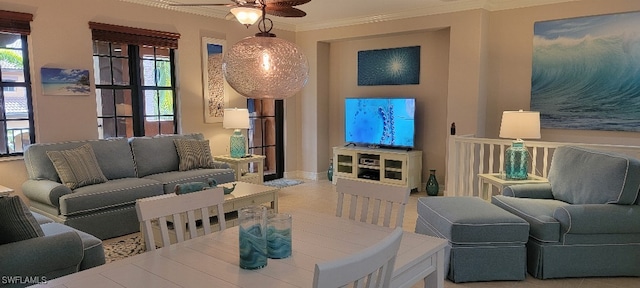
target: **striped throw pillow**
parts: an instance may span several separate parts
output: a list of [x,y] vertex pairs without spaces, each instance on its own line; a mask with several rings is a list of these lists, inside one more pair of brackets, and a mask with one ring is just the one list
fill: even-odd
[[2,222],[0,226],[0,245],[29,239],[44,236],[44,233],[34,217],[19,196],[6,197],[0,197],[0,218]]
[[174,142],[179,158],[179,170],[184,171],[201,168],[217,168],[212,157],[209,144],[209,140],[181,139],[175,139]]
[[57,151],[47,151],[46,153],[53,164],[63,184],[73,190],[80,187],[94,184],[105,183],[107,180],[98,164],[96,157],[92,148],[89,144],[86,144],[74,149]]

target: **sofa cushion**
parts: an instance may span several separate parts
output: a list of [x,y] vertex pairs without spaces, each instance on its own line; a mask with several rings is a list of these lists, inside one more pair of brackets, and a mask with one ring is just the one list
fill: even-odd
[[107,181],[99,166],[92,148],[88,143],[77,148],[67,150],[55,151],[47,151],[46,153],[52,162],[63,184],[73,190],[79,187],[95,184],[103,183]]
[[636,200],[640,186],[640,160],[624,155],[569,146],[556,148],[554,153],[548,177],[554,198],[572,204],[633,204]]
[[39,224],[19,196],[0,196],[0,245],[29,239],[44,236],[44,234]]
[[179,171],[184,171],[201,168],[217,168],[210,151],[209,140],[181,139],[175,139],[174,142],[179,158]]
[[66,216],[74,215],[96,211],[114,207],[124,206],[135,203],[137,199],[164,194],[162,183],[150,179],[132,178],[124,178],[120,179],[112,180],[104,183],[81,187],[75,190],[74,193],[65,195],[60,198],[60,214]]
[[144,177],[146,179],[151,179],[163,183],[164,187],[164,193],[173,193],[176,185],[179,184],[191,182],[208,182],[207,179],[211,178],[215,179],[218,184],[221,184],[235,181],[235,175],[233,169],[194,169],[196,170],[182,171],[175,171],[155,174]]
[[178,171],[179,167],[179,157],[174,142],[175,139],[190,139],[203,140],[202,134],[190,134],[186,135],[165,135],[153,137],[135,137],[130,139],[130,144],[134,159],[136,170],[138,177],[144,177],[148,175],[173,171]]
[[54,223],[55,221],[50,218],[40,214],[32,211],[33,212],[31,212],[37,223],[40,225],[48,223]]
[[29,175],[29,179],[45,179],[57,182],[61,182],[59,177],[51,161],[46,154],[47,151],[57,151],[77,148],[87,143],[91,145],[97,160],[103,173],[107,179],[116,179],[130,177],[136,177],[133,159],[127,139],[123,138],[115,138],[117,139],[77,141],[54,143],[39,143],[28,146],[24,153],[24,161]]
[[560,238],[560,223],[552,217],[556,209],[560,207],[569,206],[570,204],[557,200],[524,198],[517,198],[500,195],[492,197],[491,203],[527,221],[530,225],[530,237],[542,242],[558,242]]

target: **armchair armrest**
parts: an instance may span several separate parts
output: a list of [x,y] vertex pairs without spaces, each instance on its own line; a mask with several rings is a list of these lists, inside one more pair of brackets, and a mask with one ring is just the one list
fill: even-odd
[[228,163],[220,161],[215,161],[215,160],[213,161],[215,169],[229,169],[230,167],[230,165]]
[[640,234],[640,205],[596,204],[583,204],[581,205],[569,205],[557,208],[554,212],[553,217],[559,221],[561,225],[562,234]]
[[548,183],[537,183],[533,184],[523,184],[513,185],[503,188],[502,195],[511,197],[524,198],[547,199],[554,199],[551,189],[551,185]]
[[24,277],[28,276],[37,277],[58,277],[60,272],[68,269],[77,271],[80,264],[83,258],[83,245],[80,237],[75,231],[69,231],[61,234],[33,238],[26,240],[0,245],[0,277],[5,276],[20,276]]
[[61,183],[49,180],[31,180],[31,179],[24,182],[22,186],[22,190],[24,195],[30,199],[38,202],[48,204],[59,208],[59,198],[64,195],[73,193],[71,189]]

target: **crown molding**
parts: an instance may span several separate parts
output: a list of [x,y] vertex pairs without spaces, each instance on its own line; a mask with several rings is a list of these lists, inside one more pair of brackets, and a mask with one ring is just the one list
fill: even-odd
[[[581,0],[442,0],[443,3],[406,11],[349,18],[332,21],[326,21],[311,23],[296,24],[281,22],[276,19],[272,19],[274,25],[278,30],[282,30],[298,32],[350,26],[403,19],[416,17],[450,13],[478,9],[483,9],[489,11],[496,11],[529,7],[568,2],[583,1]],[[163,0],[121,0],[119,1],[127,2],[149,6],[220,19],[224,20],[228,12],[224,10],[208,7],[170,6],[178,2]]]

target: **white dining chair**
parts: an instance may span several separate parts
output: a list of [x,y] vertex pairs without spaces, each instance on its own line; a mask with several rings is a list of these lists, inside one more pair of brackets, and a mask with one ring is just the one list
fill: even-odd
[[[202,231],[204,235],[212,233],[209,211],[210,207],[215,208],[217,214],[211,216],[217,216],[219,229],[222,230],[226,229],[226,224],[223,207],[224,199],[223,187],[217,187],[196,192],[178,195],[174,194],[169,194],[139,199],[136,202],[136,208],[138,219],[141,224],[141,229],[143,233],[147,251],[156,250],[154,230],[160,230],[163,246],[167,246],[171,244],[170,231],[168,221],[173,228],[171,233],[175,233],[175,238],[177,242],[181,242],[185,240],[185,231],[182,229],[187,229],[189,233],[190,239],[194,238],[198,236],[198,227],[196,222],[201,222]],[[186,213],[186,222],[183,217]]]
[[365,249],[355,254],[343,258],[316,264],[314,273],[313,288],[319,288],[354,287],[370,287],[383,288],[390,287],[390,283],[397,253],[399,249],[403,231],[401,227],[396,227],[392,233],[376,244]]
[[[362,222],[372,223],[378,225],[381,210],[384,203],[384,209],[383,226],[390,227],[392,214],[395,205],[396,215],[395,227],[402,227],[405,209],[411,191],[405,187],[379,184],[372,182],[363,181],[352,179],[338,178],[336,185],[336,190],[338,194],[336,216],[342,217],[344,206],[343,208],[345,195],[350,195],[349,214],[349,219],[356,220],[356,216],[359,215],[358,220]],[[373,210],[369,216],[369,209],[372,205]]]

